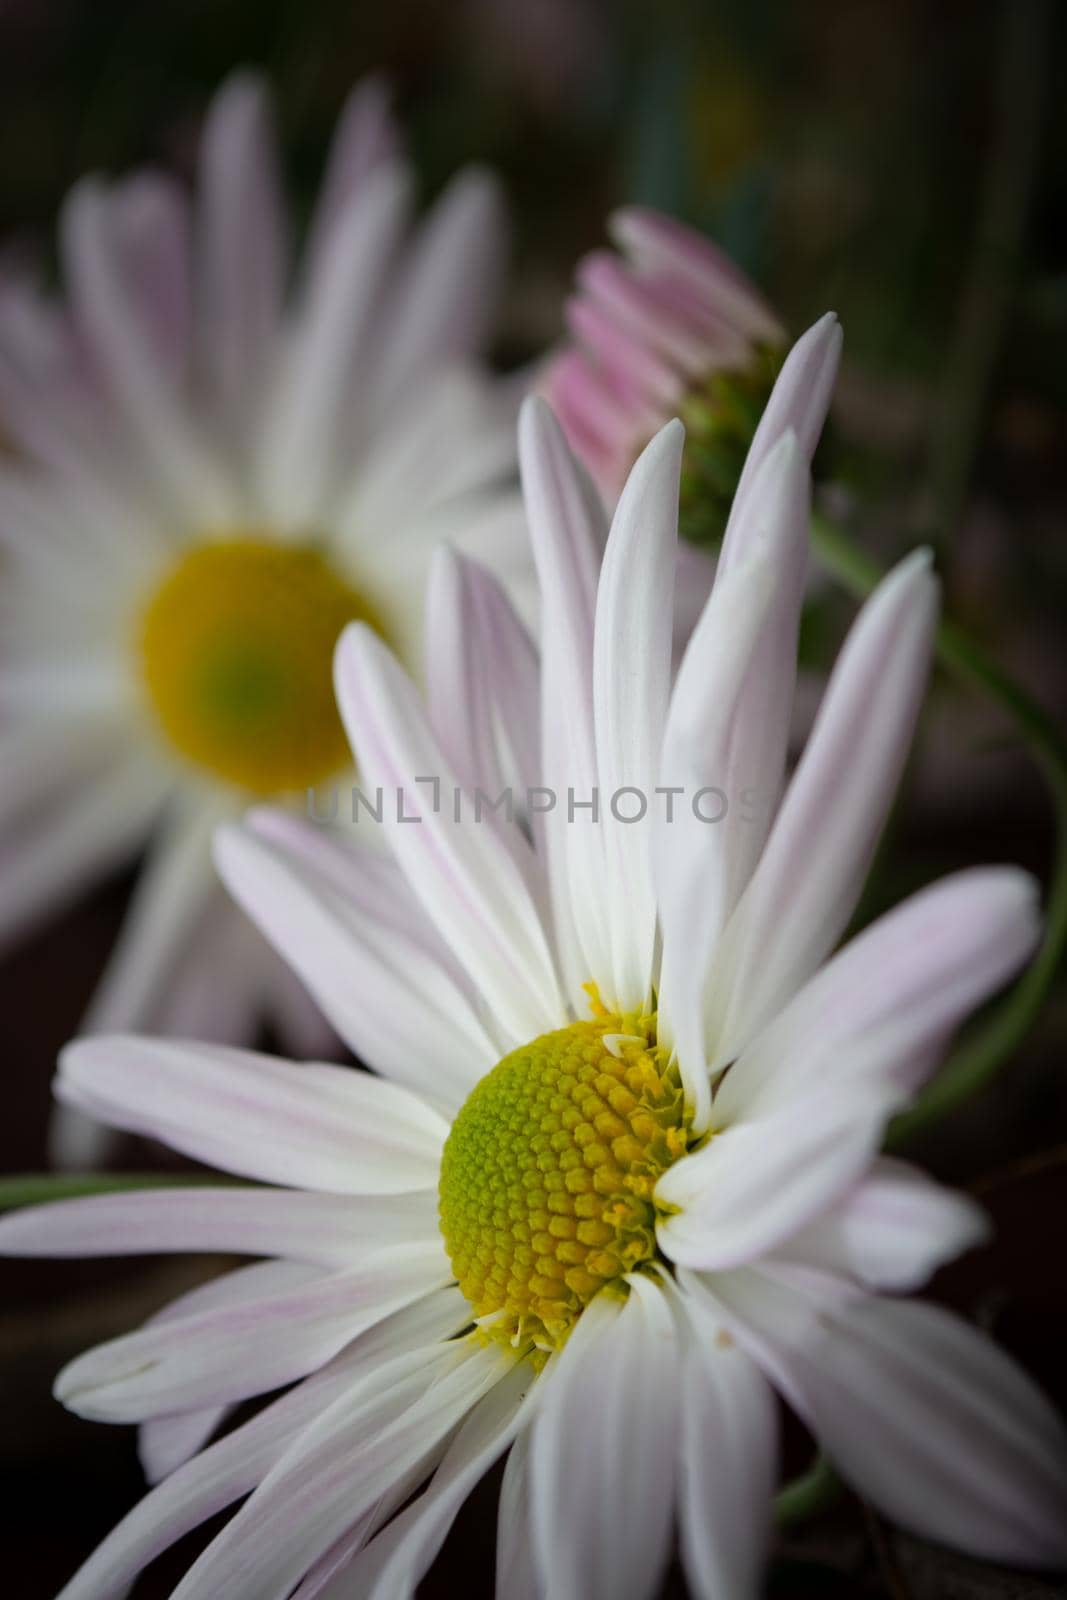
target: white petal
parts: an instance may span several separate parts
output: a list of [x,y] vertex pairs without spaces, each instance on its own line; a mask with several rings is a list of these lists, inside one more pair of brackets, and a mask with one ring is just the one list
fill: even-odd
[[323,269],[336,228],[343,220],[349,206],[376,168],[400,155],[400,136],[392,115],[390,87],[385,80],[374,74],[362,79],[350,93],[338,119],[332,140],[327,167],[314,212],[305,253],[304,270],[309,283],[313,284]]
[[682,1292],[676,1300],[684,1327],[681,1420],[682,1430],[678,1509],[683,1563],[694,1600],[757,1600],[762,1590],[762,1568],[770,1536],[772,1498],[777,1476],[778,1422],[774,1395],[760,1369],[713,1313],[708,1298]]
[[665,1038],[676,1047],[697,1131],[707,1127],[710,1099],[707,1073],[704,1004],[709,964],[717,940],[762,843],[780,785],[795,670],[795,643],[807,533],[807,472],[791,432],[767,456],[748,502],[749,557],[720,576],[680,666],[664,734],[661,783],[683,791],[670,812],[657,812],[656,863],[663,941],[660,993]]
[[[605,877],[602,830],[591,822],[588,807],[598,783],[592,687],[594,618],[600,562],[606,535],[603,509],[548,407],[536,398],[525,402],[520,420],[520,457],[530,536],[542,597],[542,782],[555,797],[554,806],[537,820],[549,863],[558,940],[571,1003],[585,1011],[581,985],[592,978],[610,988],[612,972],[610,936],[603,899]],[[570,795],[581,809],[568,807]]]
[[0,903],[0,941],[4,942],[26,929],[31,922],[77,897],[90,883],[136,853],[159,815],[166,795],[166,776],[155,763],[132,751],[119,756],[100,776],[82,783],[29,828],[7,838],[0,848],[0,873],[5,888]]
[[405,219],[409,188],[404,173],[384,165],[366,182],[335,232],[320,277],[294,319],[284,376],[262,434],[260,468],[264,497],[284,527],[314,524],[339,470],[337,452],[358,356],[370,333],[373,311]]
[[[511,1365],[503,1355],[455,1345],[427,1358],[393,1362],[394,1377],[380,1373],[340,1400],[308,1430],[188,1572],[172,1600],[200,1600],[225,1594],[228,1600],[285,1600],[309,1566],[345,1531],[424,1460],[432,1460],[440,1443]],[[283,1543],[276,1538],[279,1524],[286,1530]]]
[[396,1193],[436,1186],[440,1153],[449,1125],[415,1095],[357,1069],[323,1064],[294,1064],[248,1051],[184,1041],[117,1036],[76,1042],[63,1051],[56,1094],[122,1129],[158,1139],[204,1163],[264,1181],[341,1193]]
[[903,1162],[883,1158],[873,1165],[869,1174],[820,1219],[787,1241],[781,1252],[787,1259],[853,1277],[868,1287],[903,1292],[919,1289],[940,1266],[990,1238],[990,1223],[983,1209],[968,1197],[941,1186]]
[[207,901],[219,891],[209,855],[212,830],[229,807],[222,799],[216,804],[199,802],[176,808],[166,820],[141,872],[119,936],[80,1030],[84,1032],[109,1032],[138,1029],[147,1026],[163,986],[172,978],[174,965]]
[[93,180],[85,180],[70,193],[61,220],[61,240],[70,291],[79,322],[100,366],[132,441],[140,448],[177,512],[207,527],[232,519],[237,508],[236,491],[208,442],[181,405],[149,339],[128,312],[113,197]]
[[252,73],[234,73],[214,97],[205,122],[200,149],[198,187],[198,357],[214,405],[223,419],[258,403],[257,383],[263,379],[268,360],[273,356],[280,318],[286,261],[285,219],[270,99],[265,83]]
[[538,724],[539,710],[538,661],[536,647],[500,585],[484,567],[444,545],[439,547],[432,561],[426,603],[426,665],[427,697],[431,720],[443,750],[464,786],[472,792],[478,788],[494,798],[506,784],[500,732],[517,741],[521,753],[516,764],[525,783],[534,784],[539,776]]
[[1017,868],[985,868],[962,871],[914,895],[859,934],[814,976],[732,1065],[716,1098],[716,1116],[725,1121],[801,1102],[814,1082],[853,1081],[861,1071],[875,1075],[905,1098],[923,1081],[948,1036],[964,1017],[996,991],[1033,951],[1040,933],[1036,882]]
[[225,1306],[145,1328],[93,1348],[67,1365],[56,1380],[55,1394],[67,1408],[88,1419],[123,1422],[213,1405],[225,1405],[284,1386],[321,1367],[360,1333],[447,1282],[451,1274],[439,1243],[407,1246],[370,1255],[362,1266],[316,1279],[312,1284],[274,1293],[250,1305]]
[[[597,763],[603,813],[605,876],[601,892],[605,898],[612,959],[612,985],[602,999],[621,1014],[645,1007],[650,997],[657,920],[650,847],[664,726],[670,694],[675,556],[677,543],[678,491],[684,431],[676,420],[663,428],[646,448],[629,475],[614,516],[602,566],[597,597],[593,669],[593,686]],[[625,787],[637,792],[630,795],[613,811],[614,796]],[[638,817],[627,823],[618,817]]]
[[127,1589],[143,1566],[185,1534],[253,1489],[277,1462],[289,1446],[326,1409],[390,1360],[458,1331],[469,1313],[457,1290],[451,1289],[428,1296],[364,1334],[330,1363],[184,1465],[146,1496],[113,1530],[64,1589],[60,1600],[110,1600]]
[[787,1353],[810,1425],[839,1470],[886,1515],[922,1536],[957,1546],[974,1555],[1014,1565],[1062,1565],[1067,1558],[1067,1436],[1049,1404],[1019,1368],[981,1334],[939,1307],[863,1298],[825,1322],[820,1337]]
[[737,488],[720,556],[719,571],[726,571],[736,560],[744,558],[746,540],[744,522],[745,502],[766,457],[786,430],[792,430],[797,436],[802,452],[811,462],[829,406],[840,357],[842,334],[834,313],[827,313],[794,344],[782,367],[751,444]]
[[[521,1423],[524,1393],[536,1380],[529,1368],[520,1364],[511,1371],[475,1406],[450,1445],[427,1489],[388,1525],[323,1594],[325,1600],[409,1600],[437,1554],[464,1500],[510,1443]],[[513,1600],[513,1591],[497,1586]]]
[[860,1084],[811,1088],[800,1116],[792,1104],[777,1112],[737,1123],[713,1135],[703,1149],[671,1166],[656,1183],[656,1200],[680,1209],[659,1219],[656,1235],[663,1251],[678,1264],[716,1271],[754,1260],[809,1223],[855,1183],[874,1158],[894,1101],[876,1086]]
[[852,914],[906,759],[928,671],[937,609],[937,587],[929,572],[929,552],[919,551],[894,570],[863,608],[838,659],[807,746],[778,813],[763,855],[724,937],[709,988],[709,1028],[717,1046],[716,1064],[725,1066],[830,952]]
[[[222,1305],[247,1304],[281,1289],[309,1282],[321,1274],[321,1269],[301,1262],[265,1261],[224,1273],[180,1296],[149,1320],[153,1323],[160,1323]],[[230,1410],[230,1406],[222,1405],[150,1419],[139,1426],[138,1433],[138,1454],[147,1482],[153,1485],[182,1465],[204,1447]]]
[[496,1570],[498,1591],[510,1600],[543,1600],[544,1593],[537,1570],[531,1516],[530,1461],[531,1429],[527,1428],[519,1434],[508,1455],[500,1491],[497,1520]]
[[438,1236],[436,1192],[428,1190],[388,1197],[319,1194],[256,1188],[184,1187],[92,1196],[21,1209],[0,1218],[0,1253],[9,1256],[47,1256],[67,1258],[198,1252],[281,1256],[333,1267],[351,1265],[375,1249],[431,1242]]
[[382,401],[389,402],[418,384],[423,373],[481,351],[497,308],[506,256],[506,229],[501,196],[495,179],[486,171],[470,167],[455,177],[422,223],[401,270],[386,313],[382,347],[383,361],[378,377]]
[[362,862],[352,862],[352,877],[364,872],[364,887],[353,886],[360,899],[344,898],[269,841],[242,829],[225,829],[217,837],[215,852],[221,874],[236,899],[307,985],[329,1019],[358,1056],[375,1069],[441,1103],[457,1109],[478,1079],[502,1054],[481,1025],[469,999],[428,941],[412,939],[405,926],[407,911],[378,914],[378,863],[365,851]]
[[649,1279],[633,1275],[625,1304],[600,1294],[585,1309],[562,1352],[543,1375],[544,1395],[534,1420],[531,1453],[531,1504],[537,1556],[546,1592],[556,1600],[645,1600],[654,1590],[668,1557],[678,1437],[678,1338],[664,1291]]
[[508,1034],[519,1043],[559,1025],[563,1011],[549,946],[536,908],[515,862],[493,829],[480,824],[469,814],[456,821],[453,806],[458,783],[430,730],[413,686],[378,637],[362,625],[349,625],[338,644],[335,672],[339,707],[366,783],[384,789],[387,835],[412,890]]

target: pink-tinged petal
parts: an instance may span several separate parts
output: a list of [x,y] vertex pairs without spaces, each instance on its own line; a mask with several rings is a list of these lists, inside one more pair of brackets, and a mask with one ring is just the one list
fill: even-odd
[[78,324],[105,379],[131,443],[144,454],[176,513],[208,527],[232,521],[239,511],[236,488],[209,443],[182,406],[159,359],[157,347],[137,320],[129,316],[116,199],[95,180],[84,180],[70,193],[61,218],[61,243],[69,288]]
[[850,1082],[861,1072],[874,1073],[896,1087],[903,1099],[921,1085],[957,1024],[1001,986],[1032,954],[1040,934],[1037,883],[1016,868],[981,868],[959,872],[909,898],[849,942],[796,995],[731,1066],[716,1102],[716,1113],[726,1121],[800,1103],[813,1083]]
[[679,668],[663,739],[661,785],[681,790],[671,810],[657,813],[656,860],[663,942],[660,994],[666,1037],[675,1045],[700,1132],[707,1126],[710,1098],[705,1051],[704,994],[711,955],[764,833],[769,791],[776,797],[783,766],[795,668],[795,641],[806,538],[807,468],[792,435],[786,433],[768,457],[749,501],[748,514],[754,525],[747,562],[720,576]]
[[154,350],[156,359],[173,386],[187,379],[191,312],[190,233],[187,201],[176,184],[157,174],[141,174],[116,187],[113,200],[117,251],[130,304]]
[[575,295],[566,303],[565,314],[572,336],[589,350],[612,384],[636,403],[649,406],[652,422],[674,410],[683,388],[678,375],[672,367],[601,306]]
[[498,306],[507,253],[507,228],[503,201],[497,182],[488,171],[469,167],[455,176],[423,222],[402,264],[385,313],[377,381],[383,406],[402,398],[406,389],[418,384],[424,371],[478,354],[486,341]]
[[939,1267],[988,1240],[992,1229],[984,1209],[968,1197],[941,1186],[905,1163],[885,1158],[876,1162],[867,1176],[820,1219],[788,1240],[781,1250],[782,1258],[855,1279],[869,1288],[903,1292],[919,1289]]
[[662,274],[638,276],[611,252],[594,252],[584,258],[575,273],[580,289],[633,336],[648,345],[660,358],[669,362],[686,381],[704,379],[712,368],[743,366],[751,353],[746,338],[710,309],[683,279]]
[[[423,1462],[435,1465],[443,1440],[513,1365],[507,1356],[463,1343],[443,1348],[429,1360],[415,1356],[392,1363],[389,1372],[376,1374],[333,1405],[303,1435],[191,1569],[175,1591],[173,1600],[203,1600],[225,1594],[228,1600],[285,1600],[307,1570],[338,1538]],[[284,1543],[276,1538],[279,1524],[287,1530]]]
[[431,1242],[438,1236],[436,1189],[389,1197],[317,1194],[269,1189],[186,1187],[92,1196],[21,1209],[0,1218],[0,1255],[67,1258],[198,1252],[281,1256],[331,1267],[348,1266],[375,1249]]
[[520,1043],[558,1024],[563,1010],[551,954],[538,911],[519,870],[496,830],[478,823],[470,810],[456,821],[454,798],[459,783],[431,730],[413,684],[378,637],[363,625],[353,624],[343,633],[334,662],[338,704],[366,786],[383,788],[387,836],[410,885],[441,937],[448,943],[508,1035]]
[[88,1419],[124,1422],[209,1406],[229,1404],[282,1387],[323,1366],[347,1344],[387,1316],[449,1282],[451,1272],[439,1241],[371,1253],[364,1265],[261,1298],[251,1305],[226,1306],[143,1328],[92,1349],[68,1364],[56,1378],[55,1395],[67,1408]]
[[315,208],[304,258],[304,268],[311,293],[328,257],[331,242],[349,207],[373,173],[381,166],[396,162],[402,154],[401,138],[392,113],[392,95],[388,83],[375,74],[363,78],[350,93],[337,122],[331,145],[326,171]]
[[[472,1410],[442,1459],[427,1489],[380,1533],[323,1594],[323,1600],[411,1600],[417,1585],[435,1558],[463,1502],[511,1442],[522,1423],[526,1392],[536,1380],[528,1367],[520,1364],[504,1377]],[[498,1582],[498,1590],[514,1600],[514,1591]]]
[[[443,545],[436,552],[431,563],[426,602],[426,663],[427,699],[433,728],[461,784],[472,793],[479,788],[492,800],[509,781],[501,734],[513,743],[512,762],[524,787],[539,777],[539,666],[536,646],[495,577],[478,563]],[[513,846],[523,837],[512,830],[506,834]]]
[[150,849],[148,861],[141,871],[121,931],[79,1031],[100,1033],[147,1028],[166,986],[173,982],[174,968],[202,912],[219,891],[211,863],[211,831],[231,807],[226,801],[205,801],[198,795],[195,804],[174,804]]
[[1014,1565],[1062,1565],[1067,1559],[1067,1433],[1032,1381],[984,1335],[938,1307],[859,1296],[830,1314],[795,1323],[791,1340],[771,1323],[759,1329],[790,1369],[796,1403],[835,1465],[882,1513],[919,1535],[962,1548],[973,1555]]
[[813,1086],[799,1116],[794,1105],[717,1131],[700,1151],[677,1162],[662,1175],[656,1186],[656,1201],[679,1209],[657,1221],[657,1239],[665,1254],[678,1264],[704,1270],[721,1270],[747,1263],[769,1252],[836,1202],[860,1177],[873,1160],[895,1101],[878,1083],[861,1082],[847,1085]]
[[614,504],[625,478],[632,456],[634,439],[631,421],[621,422],[616,408],[606,417],[597,401],[600,390],[593,382],[588,361],[581,351],[566,347],[548,361],[539,379],[539,389],[549,403],[569,446],[588,472],[604,504]]
[[305,293],[292,320],[285,362],[274,403],[261,432],[259,469],[262,491],[285,526],[315,524],[347,463],[346,429],[359,357],[373,334],[374,317],[408,213],[410,188],[407,175],[390,164],[381,166],[363,186],[333,234],[314,293]]
[[114,763],[65,794],[59,803],[4,840],[0,848],[0,877],[4,883],[0,902],[0,946],[23,934],[33,923],[76,898],[83,889],[137,853],[161,813],[168,791],[167,775],[155,760],[132,748],[115,750]]
[[[700,820],[717,815],[722,795],[730,801],[722,781],[736,729],[736,709],[771,601],[774,573],[766,561],[756,559],[717,584],[679,669],[664,733],[658,802],[653,845],[656,889],[662,939],[659,991],[660,1040],[676,1053],[696,1131],[706,1130],[712,1106],[704,1027],[704,993],[711,954],[726,916],[730,861],[723,842],[723,823]],[[713,790],[711,810],[705,812],[699,796]]]
[[[200,148],[198,192],[198,359],[213,407],[221,415],[247,414],[259,404],[258,386],[276,352],[286,269],[286,224],[270,95],[264,82],[257,75],[242,71],[230,77],[213,99],[205,121]],[[240,434],[230,442],[241,447],[247,441]]]
[[[606,534],[604,511],[547,405],[537,398],[526,401],[520,419],[520,457],[532,548],[539,579],[545,623],[542,633],[542,781],[556,803],[538,819],[549,865],[557,935],[570,1001],[584,1008],[581,984],[590,978],[611,977],[611,945],[602,898],[604,875],[602,830],[591,822],[588,806],[598,785],[592,686],[594,621],[600,565]],[[583,809],[567,814],[570,795]]]
[[397,914],[376,918],[373,901],[379,889],[369,853],[363,851],[367,885],[358,898],[341,896],[320,876],[307,870],[270,841],[242,829],[226,829],[216,837],[216,857],[222,877],[235,898],[307,986],[330,1021],[362,1060],[391,1079],[454,1109],[461,1104],[477,1080],[502,1053],[479,1020],[470,998],[425,939],[415,940],[397,924]]
[[683,1565],[694,1600],[756,1600],[762,1592],[763,1563],[770,1540],[772,1503],[778,1468],[778,1416],[773,1392],[757,1364],[733,1338],[707,1297],[681,1292],[673,1299],[683,1339],[682,1367],[681,1446],[678,1511]]
[[667,269],[687,279],[717,312],[740,328],[750,339],[778,343],[784,336],[784,330],[760,294],[730,258],[703,235],[671,217],[646,208],[632,206],[619,209],[609,218],[609,233],[620,248],[629,253],[639,268],[656,272]]
[[127,1589],[142,1568],[185,1534],[254,1489],[294,1442],[324,1411],[392,1361],[424,1346],[423,1360],[432,1355],[433,1341],[450,1338],[469,1317],[469,1309],[457,1290],[448,1289],[429,1296],[389,1318],[360,1337],[337,1358],[177,1470],[145,1497],[113,1530],[62,1591],[61,1600],[110,1600]]
[[117,1036],[75,1042],[62,1053],[56,1095],[123,1130],[156,1138],[198,1161],[262,1181],[348,1194],[394,1194],[436,1186],[439,1157],[449,1124],[411,1092],[357,1069],[316,1063],[294,1064],[248,1051],[183,1041]]
[[810,464],[828,411],[840,359],[842,333],[834,313],[828,313],[797,341],[785,360],[752,441],[737,489],[720,556],[720,571],[726,571],[737,560],[745,558],[746,524],[742,519],[747,494],[754,484],[765,459],[785,431],[792,430]]
[[[647,1277],[634,1275],[625,1303],[600,1294],[587,1306],[558,1358],[544,1376],[544,1394],[534,1418],[530,1463],[532,1516],[537,1560],[546,1594],[579,1600],[645,1600],[654,1592],[669,1551],[678,1443],[677,1332],[664,1290]],[[597,1462],[602,1470],[574,1471],[580,1461]]]
[[806,748],[777,815],[762,856],[724,936],[709,985],[709,1033],[718,1043],[717,1066],[728,1064],[819,965],[838,940],[854,910],[909,749],[929,668],[937,611],[937,586],[929,570],[929,552],[919,551],[896,567],[862,609],[838,658]]
[[[225,1305],[248,1304],[283,1289],[307,1283],[322,1275],[322,1269],[303,1262],[281,1261],[262,1262],[229,1271],[176,1298],[148,1321],[157,1324]],[[148,1484],[155,1484],[203,1449],[231,1409],[228,1404],[149,1419],[138,1428],[138,1455]]]
[[664,427],[642,453],[629,476],[614,517],[602,565],[596,608],[593,677],[597,764],[603,813],[605,877],[600,891],[606,903],[611,956],[611,986],[601,994],[608,1007],[623,1014],[645,1007],[651,995],[656,928],[656,898],[652,880],[651,843],[663,732],[670,697],[673,621],[674,559],[677,542],[678,489],[684,431],[677,420]]

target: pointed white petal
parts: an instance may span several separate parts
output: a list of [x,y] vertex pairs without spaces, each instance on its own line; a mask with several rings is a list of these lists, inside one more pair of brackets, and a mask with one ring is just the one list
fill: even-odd
[[[337,1402],[308,1430],[193,1566],[175,1592],[173,1600],[202,1600],[225,1593],[227,1600],[285,1600],[310,1565],[400,1481],[407,1478],[422,1461],[433,1461],[439,1445],[512,1365],[505,1356],[467,1345],[392,1363],[393,1375],[380,1373]],[[284,1544],[274,1537],[280,1522],[287,1532]]]
[[362,625],[349,625],[337,646],[336,673],[338,703],[365,782],[384,791],[387,835],[411,889],[510,1037],[521,1043],[560,1024],[563,1009],[549,946],[535,905],[514,860],[495,831],[468,814],[455,818],[454,797],[459,784],[431,731],[413,685],[376,635]]
[[939,1267],[989,1238],[991,1230],[988,1216],[976,1202],[937,1183],[906,1163],[884,1158],[874,1163],[868,1175],[824,1216],[788,1240],[780,1252],[783,1258],[851,1277],[870,1288],[904,1292],[919,1289]]
[[291,1445],[324,1410],[390,1361],[435,1340],[446,1339],[460,1328],[469,1313],[457,1290],[449,1289],[426,1297],[365,1333],[330,1363],[180,1468],[153,1490],[119,1523],[62,1591],[61,1600],[109,1600],[129,1587],[140,1570],[176,1540],[255,1488]]
[[593,687],[597,764],[603,812],[605,876],[601,891],[606,903],[613,981],[603,1000],[621,1013],[644,1008],[650,996],[657,916],[649,846],[654,822],[661,745],[670,694],[675,556],[677,542],[678,490],[684,430],[676,420],[661,430],[641,455],[626,481],[613,521],[601,569],[595,620]]
[[[534,1420],[531,1453],[531,1506],[537,1557],[546,1591],[555,1600],[648,1600],[666,1561],[669,1547],[679,1426],[678,1335],[664,1291],[650,1279],[634,1275],[625,1304],[601,1294],[587,1306],[558,1358],[543,1375],[544,1395]],[[576,1462],[596,1462],[599,1470],[575,1471]]]
[[[199,157],[198,206],[198,358],[215,409],[222,416],[244,415],[260,401],[257,389],[276,350],[286,266],[285,217],[269,93],[262,79],[246,71],[232,75],[213,99],[204,126]],[[240,436],[232,442],[242,445],[248,441]]]
[[683,1328],[681,1439],[678,1509],[683,1563],[694,1600],[756,1600],[762,1592],[762,1568],[770,1537],[772,1501],[778,1466],[778,1417],[773,1392],[757,1365],[732,1337],[706,1297],[682,1292],[674,1299]]
[[656,1200],[680,1209],[659,1219],[656,1235],[663,1251],[677,1264],[718,1271],[759,1258],[820,1214],[856,1182],[874,1157],[894,1102],[880,1086],[861,1082],[844,1086],[814,1087],[804,1101],[802,1118],[793,1106],[716,1131],[702,1150],[677,1162],[662,1175],[656,1186]]
[[243,829],[225,829],[216,838],[218,870],[235,898],[305,983],[339,1033],[362,1060],[391,1079],[457,1109],[480,1076],[499,1059],[500,1052],[479,1021],[470,1000],[428,940],[410,937],[406,908],[375,904],[392,879],[391,862],[378,863],[367,850],[350,867],[351,892],[343,896],[323,878],[308,871],[271,841]]
[[558,941],[571,1005],[586,1009],[581,984],[592,978],[610,989],[612,976],[610,936],[602,894],[605,880],[602,829],[591,821],[589,806],[598,785],[592,682],[594,617],[601,556],[606,536],[604,512],[546,403],[535,398],[525,401],[520,420],[520,453],[525,501],[542,602],[542,782],[555,801],[537,820],[549,865]]
[[994,993],[1032,953],[1040,933],[1037,882],[1016,868],[986,868],[961,871],[915,894],[855,937],[811,979],[733,1064],[716,1098],[716,1116],[727,1122],[800,1102],[815,1082],[853,1081],[860,1072],[875,1074],[904,1099],[921,1084],[948,1037],[964,1017]]
[[738,485],[720,555],[719,571],[724,571],[745,555],[746,536],[743,518],[747,496],[768,453],[786,431],[793,430],[808,462],[812,459],[828,409],[840,359],[842,333],[834,313],[827,313],[796,342],[785,360],[752,441]]
[[451,1273],[439,1242],[371,1253],[363,1265],[263,1297],[251,1305],[224,1306],[144,1328],[94,1348],[68,1364],[56,1378],[55,1395],[67,1408],[88,1419],[124,1422],[209,1406],[229,1404],[282,1387],[319,1368],[368,1328],[448,1282]]
[[158,1139],[204,1163],[264,1181],[341,1193],[396,1193],[437,1186],[439,1156],[449,1125],[413,1093],[357,1069],[323,1064],[296,1064],[248,1051],[200,1043],[120,1036],[74,1042],[63,1051],[55,1093],[115,1126]]
[[838,659],[807,746],[778,813],[762,857],[724,937],[709,986],[709,1030],[717,1045],[717,1065],[726,1065],[831,951],[853,912],[909,749],[928,671],[937,609],[937,587],[929,572],[929,552],[919,551],[899,565],[864,606]]
[[66,1258],[200,1252],[278,1256],[334,1267],[349,1266],[375,1249],[431,1242],[439,1236],[435,1189],[388,1197],[319,1194],[266,1188],[215,1188],[203,1186],[98,1195],[21,1209],[0,1218],[0,1254],[16,1257],[47,1256]]

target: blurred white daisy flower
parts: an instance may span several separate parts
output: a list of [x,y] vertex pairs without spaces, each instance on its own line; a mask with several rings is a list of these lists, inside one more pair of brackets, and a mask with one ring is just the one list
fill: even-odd
[[[778,1465],[776,1389],[860,1492],[905,1527],[996,1560],[1051,1565],[1067,1556],[1067,1443],[1054,1414],[1023,1373],[973,1328],[935,1307],[894,1299],[986,1233],[979,1208],[877,1152],[887,1119],[930,1073],[949,1034],[1031,953],[1038,925],[1033,881],[1011,867],[967,871],[923,891],[832,954],[850,918],[907,752],[929,662],[937,594],[924,554],[899,566],[863,609],[845,645],[799,768],[768,815],[706,827],[680,799],[673,820],[623,825],[607,798],[755,783],[779,796],[804,568],[810,452],[836,359],[837,329],[824,322],[793,351],[752,451],[711,602],[671,687],[671,590],[682,430],[673,423],[654,439],[631,474],[606,541],[598,506],[544,403],[531,401],[522,423],[526,498],[547,616],[540,684],[531,642],[498,585],[477,563],[443,551],[431,587],[429,709],[377,633],[357,623],[338,646],[337,691],[365,786],[400,792],[404,812],[383,808],[395,854],[349,850],[307,822],[267,809],[220,837],[223,875],[376,1076],[178,1041],[90,1040],[66,1052],[57,1092],[77,1106],[269,1187],[101,1196],[30,1210],[0,1222],[0,1250],[34,1256],[212,1250],[270,1257],[185,1296],[142,1329],[80,1356],[58,1378],[57,1395],[86,1418],[142,1423],[142,1457],[155,1486],[63,1590],[63,1600],[106,1600],[186,1530],[244,1500],[178,1585],[174,1600],[394,1600],[412,1594],[471,1487],[509,1447],[500,1508],[497,1589],[510,1600],[648,1600],[677,1535],[694,1596],[757,1596]],[[471,796],[495,795],[509,765],[539,794],[604,795],[602,813],[537,806],[532,837],[500,813],[477,820]],[[231,1406],[295,1385],[211,1444]]]
[[[322,1021],[289,974],[230,906],[214,881],[208,844],[213,826],[257,796],[296,795],[347,765],[348,753],[330,685],[332,648],[344,622],[364,619],[418,672],[425,574],[431,547],[444,536],[477,553],[518,591],[533,584],[514,473],[514,409],[473,362],[494,311],[505,243],[495,183],[481,171],[462,172],[413,232],[412,175],[400,153],[383,85],[369,79],[355,90],[342,115],[304,249],[294,271],[267,91],[246,73],[224,85],[207,112],[193,199],[163,174],[144,172],[113,184],[87,179],[66,200],[59,235],[66,300],[59,304],[9,280],[0,297],[0,427],[18,453],[0,462],[0,521],[5,587],[0,616],[0,843],[4,887],[0,935],[5,941],[147,845],[148,856],[126,924],[86,1024],[89,1029],[142,1026],[246,1039],[266,1014],[294,1049],[324,1049]],[[90,1152],[74,1137],[68,1158]]]

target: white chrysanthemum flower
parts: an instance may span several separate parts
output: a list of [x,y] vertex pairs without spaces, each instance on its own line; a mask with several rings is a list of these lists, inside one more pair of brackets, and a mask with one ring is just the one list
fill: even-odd
[[277,958],[246,928],[218,888],[209,858],[212,826],[259,796],[300,794],[350,759],[330,686],[333,644],[346,620],[364,618],[417,671],[428,553],[443,536],[480,555],[517,589],[533,583],[514,472],[514,409],[469,362],[484,340],[503,257],[503,224],[494,183],[480,171],[463,172],[412,235],[412,175],[400,155],[383,86],[371,80],[356,89],[340,121],[320,198],[293,282],[268,97],[260,82],[241,74],[223,87],[208,112],[193,203],[168,177],[146,172],[114,185],[87,179],[66,202],[59,236],[68,303],[61,307],[9,282],[0,297],[0,428],[21,453],[0,464],[0,523],[6,585],[0,621],[0,817],[4,888],[0,936],[8,937],[150,841],[150,853],[125,930],[87,1023],[92,1029],[141,1026],[241,1039],[268,1013],[295,1050],[324,1049],[322,1021]]
[[[532,401],[522,428],[527,505],[548,617],[539,689],[532,645],[496,583],[474,563],[443,553],[431,589],[429,711],[379,636],[357,624],[338,648],[338,694],[368,795],[381,786],[395,855],[349,851],[301,820],[266,811],[220,839],[223,874],[377,1076],[174,1041],[90,1040],[66,1053],[58,1092],[81,1107],[270,1187],[95,1197],[18,1214],[0,1224],[0,1249],[26,1255],[231,1250],[273,1258],[208,1284],[136,1332],[81,1356],[59,1376],[57,1395],[82,1416],[142,1423],[142,1455],[156,1486],[63,1590],[63,1600],[106,1600],[187,1529],[245,1499],[179,1584],[174,1600],[392,1600],[411,1595],[472,1485],[505,1452],[496,1585],[507,1600],[648,1600],[677,1532],[693,1595],[738,1600],[757,1594],[778,1466],[776,1389],[864,1496],[910,1529],[994,1559],[1051,1564],[1067,1555],[1067,1443],[1046,1401],[986,1337],[940,1309],[878,1294],[912,1289],[985,1232],[979,1208],[877,1152],[886,1120],[929,1073],[947,1037],[1031,952],[1037,923],[1033,882],[1013,868],[966,871],[916,896],[832,955],[851,914],[904,760],[927,671],[937,598],[925,556],[905,561],[866,605],[848,638],[805,753],[780,803],[700,824],[692,791],[780,790],[804,565],[811,447],[836,359],[836,329],[824,322],[793,351],[752,451],[711,602],[671,687],[671,593],[681,432],[669,425],[631,473],[603,551],[601,513],[549,412]],[[509,768],[535,793],[533,832],[472,810],[478,788],[495,798]],[[214,1443],[206,1443],[230,1406],[295,1385]],[[627,826],[636,796],[671,791],[678,803]],[[603,796],[599,823],[546,792],[584,801]]]

